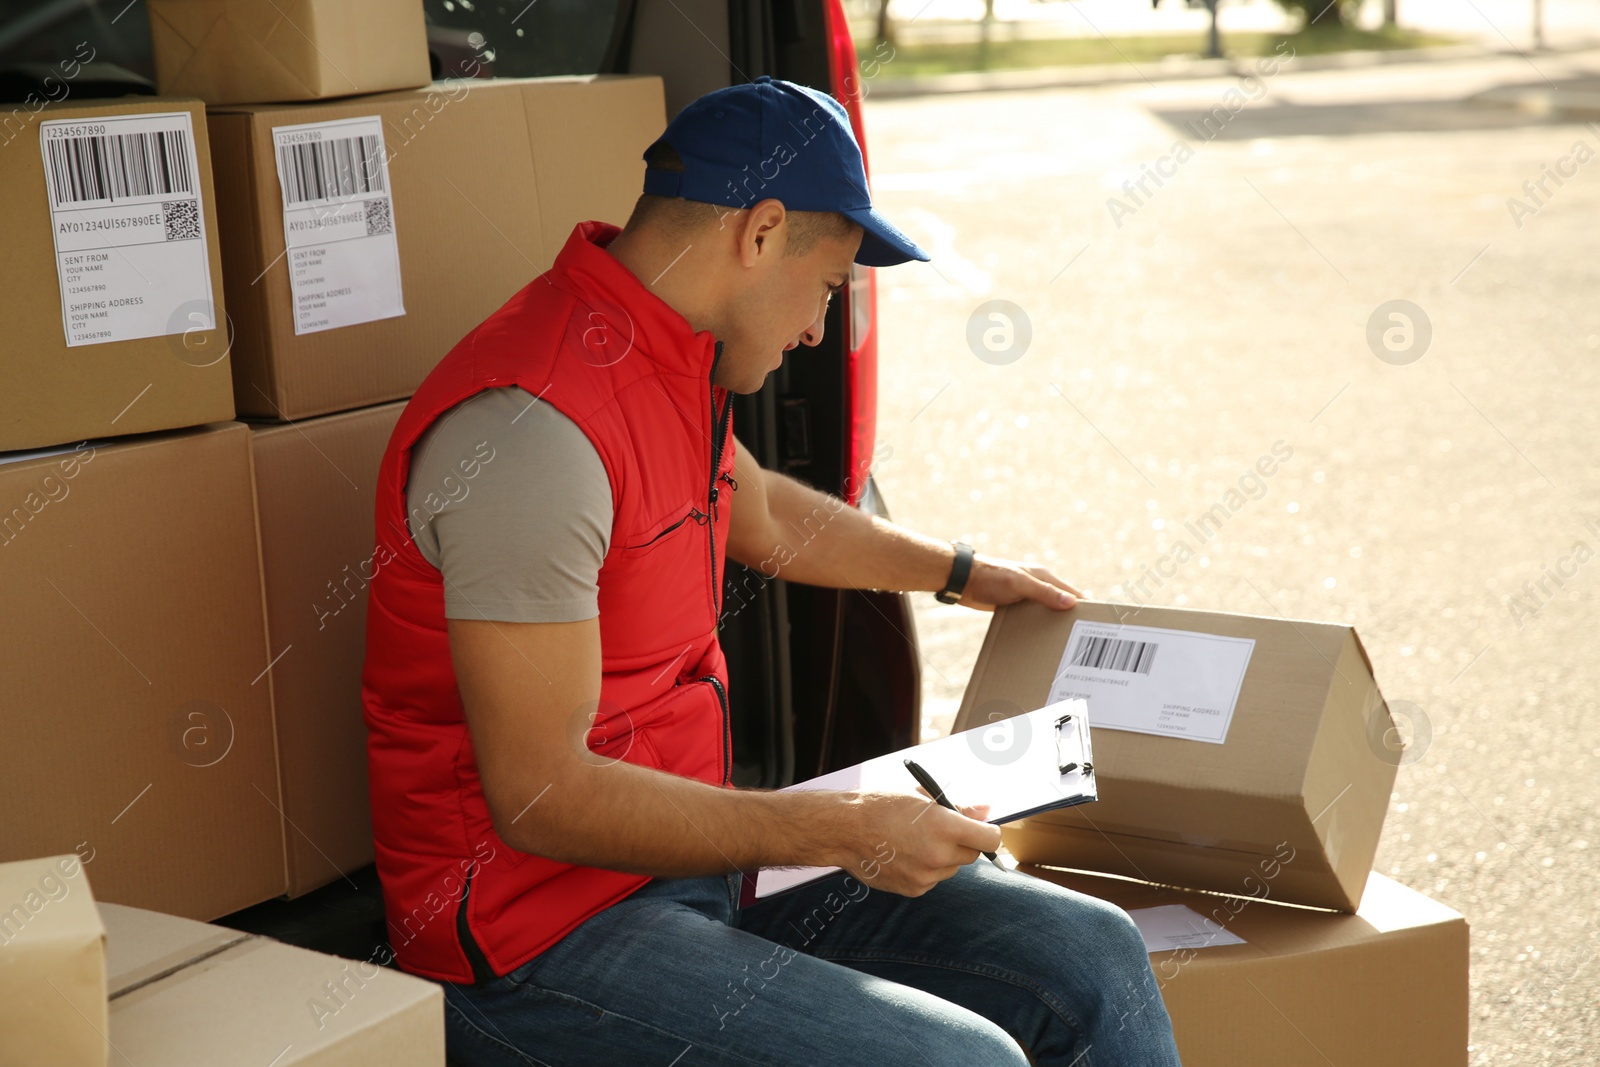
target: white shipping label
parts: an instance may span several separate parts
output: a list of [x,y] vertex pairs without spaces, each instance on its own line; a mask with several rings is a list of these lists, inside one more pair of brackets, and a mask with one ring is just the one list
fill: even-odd
[[200,181],[190,112],[44,121],[39,127],[67,346],[71,347],[212,329],[216,325]]
[[1225,741],[1245,673],[1255,644],[1254,640],[1177,630],[1079,621],[1074,626],[1050,692],[1049,703],[1072,698],[1087,698],[1091,726],[1192,739],[1220,744]]
[[1183,905],[1165,905],[1127,911],[1143,937],[1147,952],[1205,948],[1246,943],[1243,939],[1231,933],[1212,920]]
[[274,150],[283,203],[284,230],[297,336],[405,314],[390,181],[381,118],[373,116],[273,128]]

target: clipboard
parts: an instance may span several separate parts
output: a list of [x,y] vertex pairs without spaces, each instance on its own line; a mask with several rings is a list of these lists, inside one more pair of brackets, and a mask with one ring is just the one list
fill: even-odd
[[[902,763],[908,756],[923,766],[957,806],[984,803],[991,805],[989,822],[997,825],[1097,799],[1087,702],[1079,697],[884,755],[789,787],[782,791],[825,790],[915,793],[916,784]],[[839,867],[768,867],[743,875],[739,907],[745,907],[839,871]]]

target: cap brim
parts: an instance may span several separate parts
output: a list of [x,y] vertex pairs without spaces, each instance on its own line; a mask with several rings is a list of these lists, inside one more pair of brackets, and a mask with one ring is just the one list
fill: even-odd
[[845,211],[844,215],[862,226],[864,231],[861,243],[854,261],[864,266],[885,267],[912,261],[928,261],[931,257],[908,237],[871,208],[861,210]]

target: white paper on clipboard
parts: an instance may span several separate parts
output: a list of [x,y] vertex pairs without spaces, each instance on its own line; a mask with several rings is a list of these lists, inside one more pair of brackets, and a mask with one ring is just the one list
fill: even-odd
[[[787,791],[814,790],[916,792],[916,783],[902,762],[910,757],[923,767],[955,805],[990,804],[990,823],[1003,824],[1050,810],[1097,800],[1087,702],[1081,699],[1071,699],[894,752],[787,787]],[[761,869],[744,877],[740,906],[746,906],[839,871],[838,867],[786,867]]]

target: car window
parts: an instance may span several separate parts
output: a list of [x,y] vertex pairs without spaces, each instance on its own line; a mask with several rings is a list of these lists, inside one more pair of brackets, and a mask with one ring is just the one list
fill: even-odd
[[592,74],[606,69],[620,19],[629,5],[623,0],[509,0],[500,3],[481,0],[422,0],[429,26],[430,49],[435,57],[434,77],[465,76],[527,77],[568,74]]
[[154,74],[146,10],[142,0],[0,0],[0,101],[23,102],[31,91],[45,99],[60,101],[63,90],[79,96],[116,95],[127,92],[153,92]]

